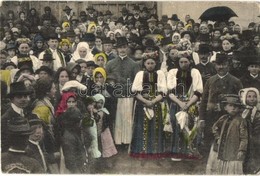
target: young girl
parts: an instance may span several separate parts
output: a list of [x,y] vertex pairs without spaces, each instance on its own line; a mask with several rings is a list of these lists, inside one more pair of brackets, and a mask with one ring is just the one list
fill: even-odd
[[98,143],[97,126],[96,122],[98,123],[99,119],[100,121],[100,117],[97,113],[97,110],[94,108],[95,102],[93,98],[94,97],[87,97],[84,102],[86,107],[87,112],[84,115],[83,113],[82,125],[82,129],[84,141],[84,144],[87,151],[89,163],[90,165],[90,173],[95,173],[96,171],[96,165],[98,158],[102,157],[101,156],[101,152],[99,150]]
[[223,95],[222,104],[227,114],[220,117],[218,121],[213,125],[212,130],[215,137],[218,154],[217,170],[217,174],[243,174],[243,163],[245,158],[247,147],[248,141],[248,137],[246,120],[241,117],[240,113],[240,109],[242,105],[240,101],[240,96],[233,94],[227,94]]
[[[117,152],[111,133],[111,132],[109,128],[109,124],[111,123],[108,115],[110,114],[106,108],[104,107],[105,101],[105,97],[101,94],[96,94],[96,95],[92,97],[94,98],[96,103],[95,107],[97,111],[97,113],[100,117],[100,119],[97,123],[97,131],[99,142],[99,148],[102,148],[102,157],[105,159],[105,158],[109,158],[118,153]],[[108,162],[108,161],[109,160],[104,160],[104,164],[109,167]]]
[[259,152],[260,144],[260,140],[259,142],[260,136],[260,120],[259,101],[260,99],[259,92],[256,88],[250,87],[251,88],[246,88],[241,90],[239,93],[242,100],[242,102],[246,107],[242,114],[242,117],[246,119],[248,128],[249,140],[248,144],[248,148],[246,158],[244,165],[244,170],[245,174],[259,174],[260,168],[260,164],[259,166],[260,160],[260,150]]

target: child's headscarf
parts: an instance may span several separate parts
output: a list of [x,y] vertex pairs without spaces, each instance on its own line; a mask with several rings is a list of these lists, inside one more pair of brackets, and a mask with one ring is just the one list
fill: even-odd
[[76,94],[73,92],[64,92],[62,95],[61,100],[59,104],[55,113],[55,117],[58,117],[68,109],[67,102],[70,97],[74,97],[76,100]]
[[94,82],[96,82],[95,77],[97,73],[101,73],[104,79],[104,81],[106,81],[107,75],[105,69],[101,67],[97,67],[93,72],[93,78]]
[[102,53],[98,53],[94,56],[95,62],[96,64],[97,62],[98,57],[100,57],[100,56],[104,58],[105,65],[107,62],[107,55],[106,57],[105,53],[104,53],[100,52]]
[[[245,88],[240,90],[239,93],[242,103],[246,106],[246,109],[243,111],[242,116],[243,118],[247,117],[247,116],[250,111],[251,110],[252,110],[251,119],[252,121],[259,107],[260,99],[260,97],[258,89],[254,88],[255,87],[251,87],[249,88]],[[249,91],[252,91],[256,93],[257,98],[258,102],[257,100],[257,105],[253,107],[250,106],[246,104],[246,97]]]
[[110,114],[106,108],[104,107],[105,101],[105,97],[101,94],[97,94],[93,96],[93,97],[96,103],[97,102],[101,100],[103,101],[103,105],[101,109],[99,109],[99,111],[103,111],[105,114],[109,115]]

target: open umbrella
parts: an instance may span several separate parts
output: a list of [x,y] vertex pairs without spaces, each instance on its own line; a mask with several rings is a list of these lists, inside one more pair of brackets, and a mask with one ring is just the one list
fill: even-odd
[[238,17],[234,11],[228,7],[224,6],[216,6],[218,7],[213,7],[208,9],[203,13],[202,14],[199,18],[200,19],[204,21],[204,20],[217,21],[227,21],[232,17]]

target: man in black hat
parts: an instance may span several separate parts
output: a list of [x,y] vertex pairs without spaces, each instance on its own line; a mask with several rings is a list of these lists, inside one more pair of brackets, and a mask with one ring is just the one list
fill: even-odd
[[162,34],[162,31],[158,28],[156,26],[157,23],[157,19],[153,17],[151,17],[151,18],[147,20],[148,28],[147,34]]
[[97,18],[97,14],[94,12],[96,12],[92,5],[91,5],[86,8],[87,12],[87,18],[89,21],[96,22]]
[[[216,122],[217,118],[222,116],[223,115],[223,111],[221,111],[220,106],[220,102],[219,95],[224,94],[238,94],[239,90],[243,88],[242,84],[240,80],[229,73],[229,64],[228,60],[227,55],[217,53],[216,58],[215,64],[215,68],[217,72],[217,74],[211,77],[206,81],[203,92],[202,97],[201,104],[199,110],[199,114],[200,120],[204,120],[204,121],[206,125],[205,132],[206,136],[205,137],[206,147],[209,147],[210,143],[213,138],[211,130],[212,125]],[[206,151],[209,149],[210,148],[207,148]]]
[[51,26],[56,27],[54,26],[58,26],[58,21],[55,16],[51,13],[51,8],[49,6],[45,6],[47,7],[44,7],[44,13],[41,17],[41,20],[43,23],[44,19],[49,19],[51,24]]
[[85,11],[81,11],[79,15],[79,22],[87,26],[87,15]]
[[53,69],[53,65],[54,65],[53,61],[55,60],[52,55],[53,54],[47,53],[44,54],[42,59],[40,59],[42,62],[42,66],[46,66],[50,68],[52,71]]
[[50,33],[52,34],[49,34],[47,43],[48,45],[48,49],[40,53],[38,58],[41,60],[43,59],[44,55],[44,54],[49,53],[47,54],[52,54],[53,59],[53,70],[56,71],[57,71],[58,68],[62,67],[66,67],[66,62],[64,58],[64,55],[58,50],[59,40],[58,35],[54,33]]
[[180,20],[177,15],[178,14],[172,14],[171,18],[169,18],[169,19],[171,23],[170,23],[172,27],[172,29],[174,32],[177,28],[177,22],[180,21]]
[[64,22],[69,22],[70,23],[73,16],[73,14],[72,9],[68,6],[64,6],[66,7],[62,10],[65,12],[64,16],[61,17],[61,24]]
[[111,18],[113,14],[112,13],[110,10],[107,10],[104,15],[104,20],[106,24],[109,24],[111,22]]
[[257,88],[260,92],[260,63],[259,56],[255,55],[251,55],[253,56],[247,56],[248,61],[246,63],[247,71],[242,73],[244,73],[244,74],[240,79],[242,83],[244,88],[253,87]]
[[40,35],[46,40],[47,39],[49,34],[55,33],[55,29],[51,24],[51,20],[48,18],[43,18],[42,21],[42,26],[40,30],[39,31]]
[[52,79],[53,75],[53,70],[46,66],[41,66],[37,71],[36,69],[36,74],[38,74],[38,78],[41,79]]
[[10,140],[10,146],[7,151],[4,152],[6,153],[2,153],[1,160],[2,169],[1,167],[3,173],[18,174],[41,173],[45,173],[44,170],[38,161],[33,158],[30,157],[26,155],[25,149],[28,143],[29,136],[32,132],[30,126],[26,118],[21,117],[17,117],[19,118],[17,119],[12,118],[6,125],[7,129],[5,129]]
[[117,55],[112,52],[114,41],[112,40],[108,37],[106,38],[104,38],[102,42],[103,46],[103,51],[106,55],[108,60],[109,61],[117,57]]
[[93,33],[87,33],[83,36],[82,40],[88,43],[89,47],[90,50],[93,55],[96,55],[97,53],[101,53],[100,52],[96,47],[95,45],[96,37]]
[[[117,40],[116,46],[118,54],[118,57],[108,62],[106,66],[107,75],[113,75],[118,78],[117,83],[118,87],[118,91],[115,91],[113,96],[118,97],[117,110],[117,114],[115,118],[115,135],[114,133],[115,144],[120,145],[124,144],[128,144],[131,142],[132,126],[133,122],[132,115],[133,101],[133,97],[130,93],[130,86],[134,79],[136,74],[139,70],[139,65],[127,56],[128,45],[126,37],[118,37]],[[129,113],[126,113],[125,109],[129,109]]]
[[198,64],[194,67],[197,68],[200,72],[202,77],[203,83],[204,86],[206,82],[211,76],[212,76],[216,74],[216,70],[214,64],[210,62],[210,58],[212,54],[211,51],[210,46],[207,44],[201,44],[200,43],[198,52],[199,60],[199,64]]
[[9,108],[1,118],[1,144],[2,152],[6,152],[8,149],[10,145],[10,141],[7,135],[7,129],[6,129],[8,122],[12,119],[19,119],[24,117],[26,113],[25,111],[24,113],[24,109],[28,106],[30,99],[29,95],[32,93],[31,91],[27,90],[23,82],[15,82],[10,85],[10,91],[8,95],[11,101],[11,105]]
[[125,7],[124,6],[120,12],[122,13],[122,16],[118,18],[118,22],[119,21],[123,22],[123,25],[127,23],[126,22],[132,18],[132,15],[129,13],[127,8]]
[[141,13],[140,7],[138,5],[134,5],[133,12],[133,19],[132,17],[134,24],[136,21],[140,21],[142,24],[144,21],[144,20],[140,15],[140,11]]
[[105,23],[104,17],[104,14],[101,12],[100,11],[97,15],[97,26],[101,26],[102,27],[108,24]]

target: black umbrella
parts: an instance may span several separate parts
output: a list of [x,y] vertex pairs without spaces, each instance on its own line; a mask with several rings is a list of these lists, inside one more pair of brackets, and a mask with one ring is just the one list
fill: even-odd
[[220,6],[216,7],[213,7],[208,9],[203,13],[202,14],[199,18],[200,19],[204,21],[204,20],[217,21],[227,21],[232,17],[238,17],[234,11],[228,7],[224,6]]

